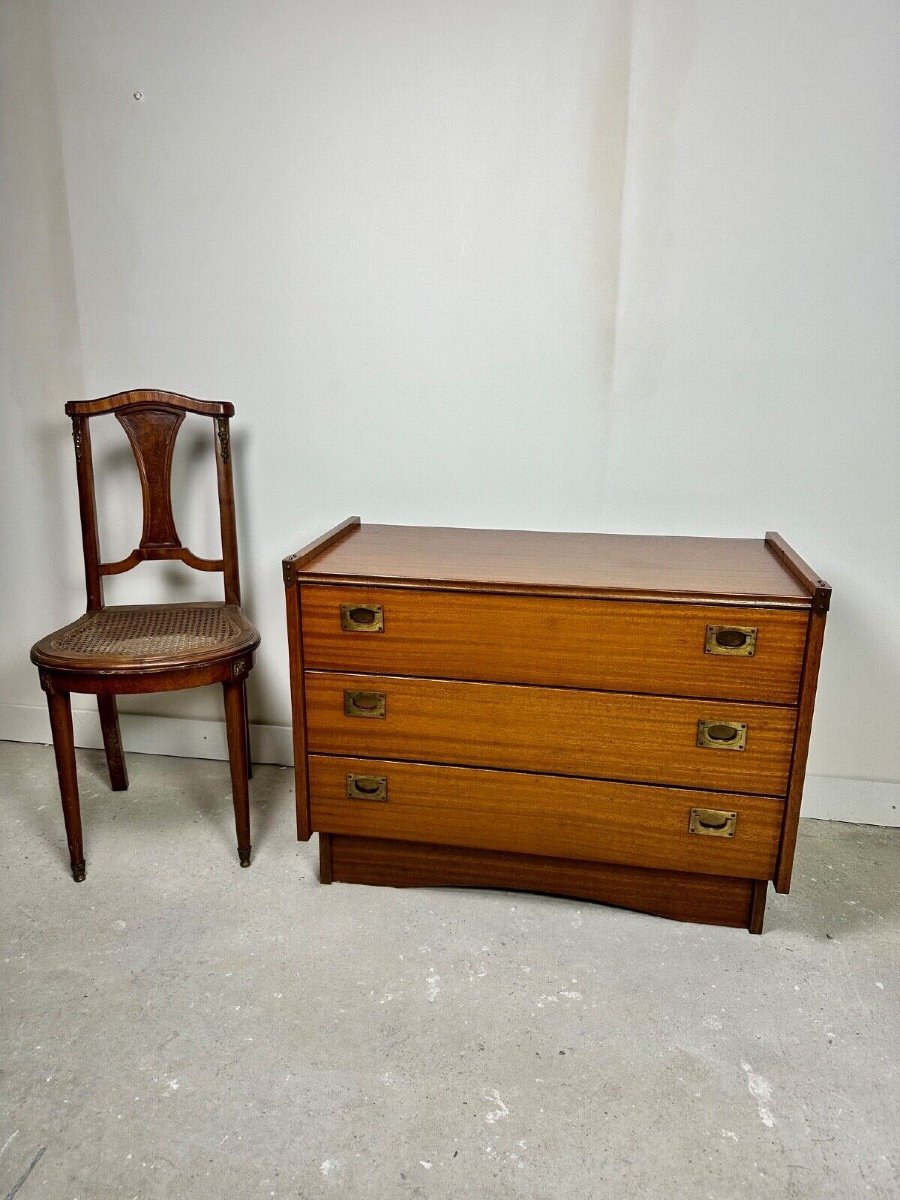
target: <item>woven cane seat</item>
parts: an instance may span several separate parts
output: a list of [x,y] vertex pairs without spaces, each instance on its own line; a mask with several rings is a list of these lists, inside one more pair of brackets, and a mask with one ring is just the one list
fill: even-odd
[[144,606],[114,606],[86,614],[71,624],[47,636],[33,648],[32,659],[42,665],[78,669],[127,667],[133,664],[163,665],[214,661],[255,647],[260,637],[238,606],[221,603],[194,603]]

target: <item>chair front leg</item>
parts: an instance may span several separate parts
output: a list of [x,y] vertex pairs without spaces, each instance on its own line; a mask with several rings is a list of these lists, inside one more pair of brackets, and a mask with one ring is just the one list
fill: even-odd
[[113,694],[97,694],[97,701],[111,788],[115,791],[123,791],[128,789],[128,774],[121,739],[116,698]]
[[249,867],[251,855],[248,773],[247,732],[246,713],[244,701],[244,684],[242,680],[223,683],[228,746],[239,860],[242,867]]
[[72,874],[77,883],[85,879],[85,864],[76,766],[70,696],[68,692],[48,691],[49,712]]
[[248,779],[252,780],[253,776],[253,770],[250,741],[250,730],[248,710],[247,683],[245,679],[242,685],[243,695],[244,719],[246,733],[247,753],[247,769]]

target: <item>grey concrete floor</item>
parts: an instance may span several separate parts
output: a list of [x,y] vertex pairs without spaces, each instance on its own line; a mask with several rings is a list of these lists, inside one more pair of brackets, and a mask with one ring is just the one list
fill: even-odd
[[805,821],[792,896],[770,898],[765,934],[685,925],[585,903],[521,894],[456,890],[399,891],[317,883],[316,845],[293,840],[291,770],[262,766],[253,782],[254,866],[237,866],[226,764],[131,755],[129,793],[109,793],[101,754],[79,752],[89,875],[79,886],[69,876],[52,753],[45,747],[0,743],[3,960],[0,1101],[0,1200],[150,1200],[157,1197],[528,1198],[660,1197],[691,1200],[898,1197],[898,962],[900,831]]

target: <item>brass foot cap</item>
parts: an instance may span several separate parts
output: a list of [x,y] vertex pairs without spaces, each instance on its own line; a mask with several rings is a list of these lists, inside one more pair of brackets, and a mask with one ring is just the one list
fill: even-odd
[[239,849],[239,856],[240,866],[244,868],[251,866],[251,853],[250,849],[243,851]]
[[71,867],[73,879],[76,882],[84,881],[86,876],[86,866],[84,861],[77,863],[72,863]]

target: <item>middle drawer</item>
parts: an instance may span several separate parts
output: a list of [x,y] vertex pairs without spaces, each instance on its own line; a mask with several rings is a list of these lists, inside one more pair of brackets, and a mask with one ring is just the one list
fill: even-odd
[[539,687],[309,671],[305,675],[308,750],[312,753],[361,756],[486,767],[784,796],[786,788],[796,716],[792,708]]

